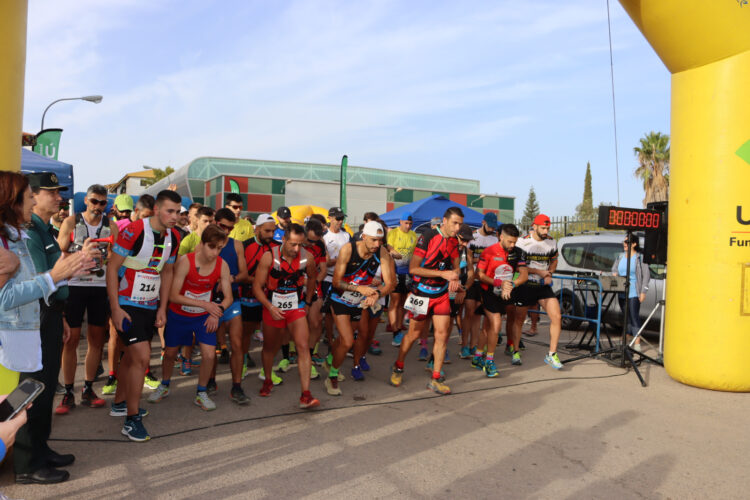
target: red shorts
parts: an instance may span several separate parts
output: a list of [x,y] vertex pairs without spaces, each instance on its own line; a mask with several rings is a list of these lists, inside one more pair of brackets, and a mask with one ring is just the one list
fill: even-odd
[[450,316],[451,312],[451,307],[449,294],[447,291],[441,295],[429,297],[429,301],[427,313],[426,315],[419,315],[415,316],[412,312],[409,312],[411,318],[420,321],[424,320],[429,316],[439,315]]
[[281,320],[274,320],[267,308],[263,307],[262,318],[263,322],[268,325],[275,328],[282,329],[286,328],[291,323],[299,319],[306,317],[306,312],[304,308],[300,308],[284,312],[284,318]]

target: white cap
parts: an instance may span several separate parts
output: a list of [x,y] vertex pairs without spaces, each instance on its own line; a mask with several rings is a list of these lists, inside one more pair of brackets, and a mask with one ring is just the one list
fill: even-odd
[[381,238],[385,236],[383,228],[381,224],[375,221],[370,221],[365,224],[363,229],[362,234],[372,237]]
[[265,213],[259,215],[256,220],[256,226],[260,226],[261,225],[269,222],[273,222],[275,225],[276,223],[275,219],[269,214]]
[[182,205],[179,213],[183,213],[188,212],[188,209],[183,206]]

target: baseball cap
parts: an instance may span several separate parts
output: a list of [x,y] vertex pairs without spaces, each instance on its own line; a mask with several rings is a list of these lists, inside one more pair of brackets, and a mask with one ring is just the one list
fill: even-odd
[[291,212],[288,206],[282,206],[277,209],[276,215],[281,219],[284,219],[291,218]]
[[276,222],[273,217],[269,214],[263,213],[258,216],[256,220],[256,226],[259,226],[266,223],[271,222],[275,224],[276,224]]
[[484,215],[483,221],[488,224],[487,225],[493,229],[497,229],[498,223],[496,214],[493,212],[489,212]]
[[54,190],[67,191],[69,187],[61,186],[59,183],[58,177],[53,172],[41,172],[39,173],[31,173],[26,175],[27,178],[32,189],[39,189]]
[[186,207],[182,206],[181,207],[179,214],[180,212],[180,214],[188,212],[188,209]]
[[551,223],[550,219],[547,215],[543,214],[538,214],[534,219],[533,224],[535,225],[546,226],[551,225]]
[[401,215],[399,220],[404,221],[411,221],[413,220],[411,212],[406,212]]
[[365,224],[361,234],[372,237],[381,238],[385,235],[381,224],[375,221],[370,221]]
[[335,217],[333,218],[340,217],[346,217],[346,215],[340,207],[333,207],[329,209],[328,213],[329,217]]
[[461,225],[457,234],[458,237],[465,241],[470,241],[474,239],[474,234],[472,228],[466,224],[461,224]]
[[432,226],[441,224],[442,220],[441,218],[437,217],[433,217],[430,221],[430,225]]
[[114,205],[117,210],[122,211],[133,211],[133,200],[131,196],[123,193],[119,195],[115,198]]

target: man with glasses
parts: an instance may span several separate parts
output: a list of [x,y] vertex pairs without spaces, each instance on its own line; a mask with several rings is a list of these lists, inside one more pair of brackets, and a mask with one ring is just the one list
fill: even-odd
[[228,236],[236,241],[243,242],[255,236],[252,223],[242,218],[243,202],[242,196],[237,193],[227,193],[225,196],[225,207],[232,211],[235,217],[235,224],[234,228]]
[[394,261],[396,266],[397,282],[395,289],[391,294],[388,310],[388,317],[393,335],[392,345],[399,347],[403,338],[405,309],[403,308],[410,282],[409,273],[409,266],[411,258],[417,243],[418,235],[412,230],[413,218],[411,212],[406,212],[401,215],[398,228],[389,231],[387,237],[387,243],[386,247]]
[[54,413],[62,415],[69,413],[76,406],[73,387],[77,365],[77,352],[85,313],[88,321],[87,335],[87,349],[84,372],[84,385],[80,404],[94,408],[104,407],[105,401],[94,394],[92,385],[101,360],[103,344],[108,321],[109,306],[106,292],[106,264],[111,255],[111,244],[118,236],[117,226],[111,223],[105,213],[105,209],[108,202],[106,187],[96,184],[89,187],[84,200],[86,211],[66,218],[62,225],[58,238],[59,246],[63,252],[75,252],[80,250],[88,239],[98,239],[97,247],[99,251],[95,267],[90,274],[70,279],[69,284],[69,296],[64,313],[65,319],[70,328],[70,336],[64,344],[62,358],[62,368],[65,393]]

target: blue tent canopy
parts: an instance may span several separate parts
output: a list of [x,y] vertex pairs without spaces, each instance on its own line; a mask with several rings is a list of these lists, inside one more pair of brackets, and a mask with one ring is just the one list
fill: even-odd
[[69,190],[60,192],[61,196],[66,199],[71,199],[73,196],[73,166],[38,154],[22,147],[21,173],[25,174],[29,173],[50,172],[55,173],[59,180],[60,185],[67,187]]
[[433,195],[429,197],[403,206],[381,215],[381,219],[390,227],[397,226],[403,214],[411,212],[413,223],[413,227],[416,228],[430,221],[434,217],[442,217],[447,209],[454,206],[458,207],[464,212],[464,223],[476,227],[481,226],[484,215],[479,212],[459,203],[450,200],[441,195]]

